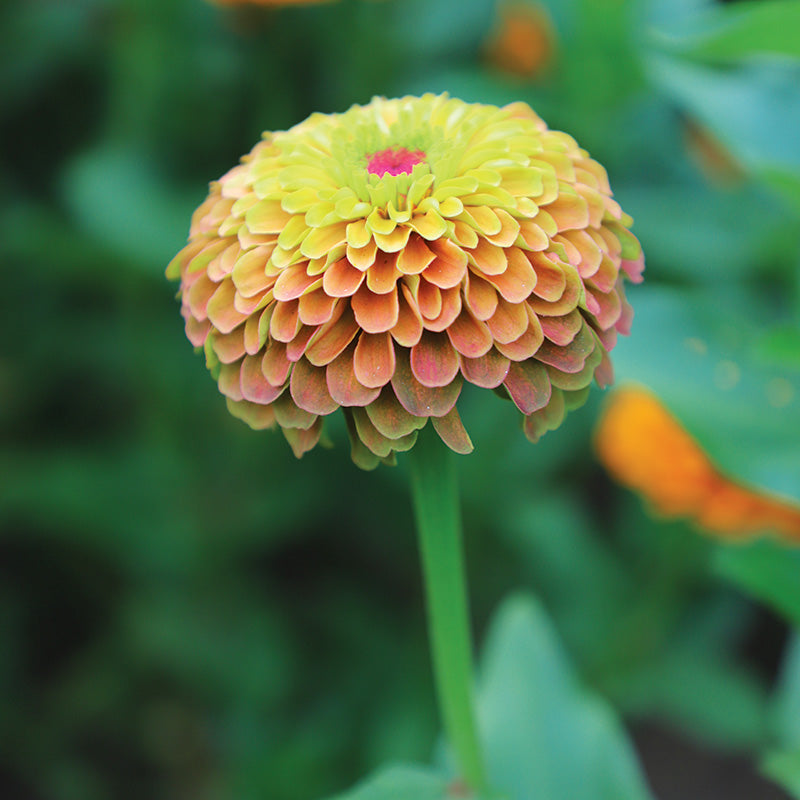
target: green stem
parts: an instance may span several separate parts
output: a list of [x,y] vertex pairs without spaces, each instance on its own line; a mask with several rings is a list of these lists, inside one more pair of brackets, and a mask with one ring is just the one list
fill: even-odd
[[410,453],[411,487],[419,538],[427,601],[429,631],[438,698],[445,731],[465,780],[476,792],[486,789],[485,768],[475,722],[473,691],[472,652],[462,541],[457,475],[453,456],[429,424],[420,433],[416,444]]

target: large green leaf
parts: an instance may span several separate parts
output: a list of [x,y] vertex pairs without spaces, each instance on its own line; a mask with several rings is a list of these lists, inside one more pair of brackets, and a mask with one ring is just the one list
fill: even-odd
[[651,797],[640,772],[633,750],[614,712],[606,702],[580,685],[547,617],[535,599],[519,595],[505,603],[494,622],[487,641],[478,702],[478,711],[491,785],[514,800],[644,800]]
[[655,51],[648,56],[647,63],[651,78],[681,109],[705,125],[715,134],[742,166],[774,187],[795,206],[800,178],[800,146],[797,135],[800,124],[800,93],[796,90],[800,77],[800,64],[793,62],[754,63],[731,70],[714,69]]
[[747,2],[717,8],[700,20],[700,26],[683,37],[665,39],[663,43],[693,57],[708,60],[730,61],[757,54],[770,54],[800,57],[800,4],[794,0],[752,0]]
[[800,550],[787,548],[773,541],[763,540],[744,546],[721,546],[715,555],[714,564],[717,571],[778,611],[796,624],[800,626]]
[[632,337],[622,340],[612,354],[618,383],[635,382],[649,387],[702,445],[714,463],[727,475],[757,487],[800,500],[800,480],[798,476],[798,455],[800,448],[800,379],[794,370],[782,369],[757,357],[755,341],[768,327],[758,313],[755,297],[747,304],[720,291],[693,292],[655,287],[636,288],[632,301],[636,311]]

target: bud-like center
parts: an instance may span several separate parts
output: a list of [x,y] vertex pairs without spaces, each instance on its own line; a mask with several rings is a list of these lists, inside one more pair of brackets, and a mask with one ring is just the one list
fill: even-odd
[[381,176],[387,173],[394,176],[403,173],[411,173],[414,166],[425,161],[426,154],[421,150],[411,151],[402,147],[397,148],[389,148],[373,153],[367,157],[368,159],[367,169],[369,173]]

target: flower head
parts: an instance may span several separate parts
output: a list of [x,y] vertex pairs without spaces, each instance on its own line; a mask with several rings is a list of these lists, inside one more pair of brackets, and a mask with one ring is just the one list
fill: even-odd
[[356,463],[367,468],[413,446],[418,430],[430,420],[443,440],[458,453],[472,448],[455,408],[464,380],[509,396],[525,416],[524,431],[532,441],[559,424],[566,410],[583,402],[593,377],[604,385],[613,378],[608,354],[619,332],[627,333],[632,315],[623,291],[623,276],[640,281],[643,264],[639,243],[628,230],[631,221],[612,198],[605,171],[566,134],[551,130],[522,102],[501,108],[430,95],[390,100],[379,98],[338,115],[315,114],[286,132],[268,133],[240,163],[210,187],[210,194],[193,216],[189,243],[168,266],[167,275],[179,281],[188,339],[205,350],[207,363],[233,413],[257,429],[279,425],[298,457],[318,443],[324,418],[341,407],[346,413]]
[[598,426],[596,441],[598,454],[604,465],[619,482],[643,494],[661,515],[690,518],[704,529],[729,539],[771,531],[796,542],[800,540],[800,507],[738,484],[720,473],[697,443],[655,396],[642,389],[627,387],[616,391]]

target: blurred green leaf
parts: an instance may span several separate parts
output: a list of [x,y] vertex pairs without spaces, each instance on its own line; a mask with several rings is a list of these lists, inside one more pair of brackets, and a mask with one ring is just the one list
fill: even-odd
[[644,800],[651,797],[639,770],[633,750],[614,712],[604,701],[580,686],[545,614],[536,600],[527,596],[517,596],[507,601],[500,610],[490,630],[484,654],[478,710],[491,784],[516,800],[540,797],[550,800]]
[[770,605],[795,624],[800,624],[800,549],[789,549],[773,541],[763,540],[746,545],[720,546],[714,557],[714,566],[717,572],[760,600]]
[[392,766],[383,770],[359,784],[352,790],[337,796],[333,800],[412,800],[445,800],[448,796],[448,781],[432,769],[413,766]]
[[792,195],[800,176],[800,144],[796,135],[800,127],[800,93],[796,90],[800,77],[800,63],[758,63],[731,70],[713,69],[655,51],[648,55],[647,64],[652,80],[686,112],[709,128],[745,168],[755,175],[768,177],[773,184],[777,180],[782,186],[782,194]]
[[800,636],[796,632],[788,644],[782,667],[780,679],[772,701],[772,723],[776,746],[766,754],[761,763],[761,768],[763,772],[785,788],[794,798],[800,798]]
[[749,0],[751,1],[716,7],[706,18],[700,31],[686,36],[683,40],[668,40],[669,44],[691,57],[708,60],[730,61],[757,54],[773,54],[800,57],[800,4],[794,0]]
[[192,211],[203,197],[198,193],[176,190],[165,178],[148,154],[125,147],[110,145],[91,150],[68,165],[63,181],[63,190],[66,202],[80,228],[91,234],[99,241],[147,267],[148,271],[163,271],[167,263],[185,242]]
[[796,751],[775,751],[768,754],[763,760],[761,764],[762,771],[789,792],[792,797],[800,799],[800,750]]
[[774,737],[782,746],[800,749],[800,633],[796,632],[789,642],[783,661],[779,682],[772,700],[772,710],[771,719]]
[[[800,483],[797,476],[797,454],[800,450],[800,381],[797,374],[761,364],[753,354],[753,342],[770,327],[765,312],[759,312],[758,299],[753,295],[745,302],[721,291],[693,292],[650,286],[632,290],[636,315],[632,337],[621,341],[613,353],[618,382],[637,382],[650,388],[701,444],[717,467],[732,478],[800,501]],[[772,308],[772,324],[779,324]]]

